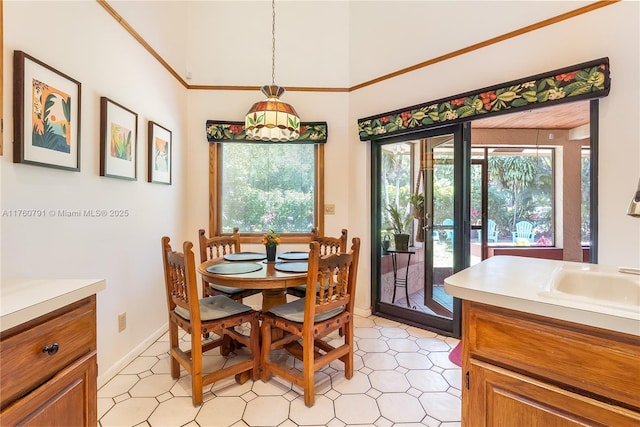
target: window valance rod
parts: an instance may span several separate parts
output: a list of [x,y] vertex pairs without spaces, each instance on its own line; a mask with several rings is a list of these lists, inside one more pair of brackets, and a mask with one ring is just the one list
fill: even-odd
[[556,105],[561,103],[608,96],[610,87],[609,57],[603,58],[481,89],[357,120],[360,141],[384,138],[467,121],[518,111]]
[[300,127],[300,136],[297,140],[286,142],[279,142],[257,141],[247,140],[245,136],[244,122],[234,122],[214,120],[207,120],[206,125],[206,134],[208,143],[242,143],[265,144],[323,144],[327,142],[328,132],[328,127],[326,122],[301,122]]

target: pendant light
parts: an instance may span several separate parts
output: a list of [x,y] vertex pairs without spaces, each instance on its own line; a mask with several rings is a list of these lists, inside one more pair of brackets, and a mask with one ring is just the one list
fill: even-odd
[[275,0],[272,0],[272,80],[271,85],[266,85],[261,88],[262,93],[266,95],[266,99],[255,103],[247,113],[245,119],[245,134],[247,140],[255,140],[279,142],[284,142],[299,139],[300,123],[299,116],[291,105],[280,101],[280,96],[285,92],[285,88],[275,85]]

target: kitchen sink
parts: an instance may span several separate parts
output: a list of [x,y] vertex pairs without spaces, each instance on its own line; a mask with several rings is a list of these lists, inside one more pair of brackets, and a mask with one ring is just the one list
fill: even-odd
[[581,302],[607,306],[614,308],[629,310],[637,312],[640,310],[640,275],[624,273],[611,269],[603,269],[596,265],[586,265],[582,267],[560,267],[555,270],[542,294],[546,296],[557,297],[564,299],[573,299]]

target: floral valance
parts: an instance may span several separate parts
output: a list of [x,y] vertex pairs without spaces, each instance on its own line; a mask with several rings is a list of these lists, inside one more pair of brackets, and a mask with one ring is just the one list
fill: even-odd
[[[206,125],[206,129],[207,141],[211,143],[226,143],[230,142],[241,143],[256,143],[256,141],[250,141],[245,139],[244,122],[231,122],[225,121],[207,120]],[[328,134],[327,122],[301,122],[299,139],[288,143],[294,143],[321,144],[326,143]],[[259,141],[259,143],[271,143],[269,142]],[[273,142],[279,144],[283,142]]]
[[559,103],[607,96],[610,89],[609,58],[603,58],[596,60],[549,72],[430,102],[357,120],[359,136],[362,141],[422,130],[511,112],[522,109],[530,109],[555,105]]

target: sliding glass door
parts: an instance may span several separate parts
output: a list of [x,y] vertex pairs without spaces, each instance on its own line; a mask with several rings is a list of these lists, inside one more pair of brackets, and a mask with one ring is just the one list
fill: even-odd
[[[374,190],[372,200],[374,245],[376,249],[372,258],[374,313],[410,324],[450,335],[460,336],[460,302],[444,292],[444,279],[468,264],[468,244],[464,246],[463,224],[468,224],[468,205],[464,167],[466,152],[463,146],[463,125],[423,132],[417,136],[377,141],[372,148],[372,186]],[[408,238],[407,246],[402,242]]]

